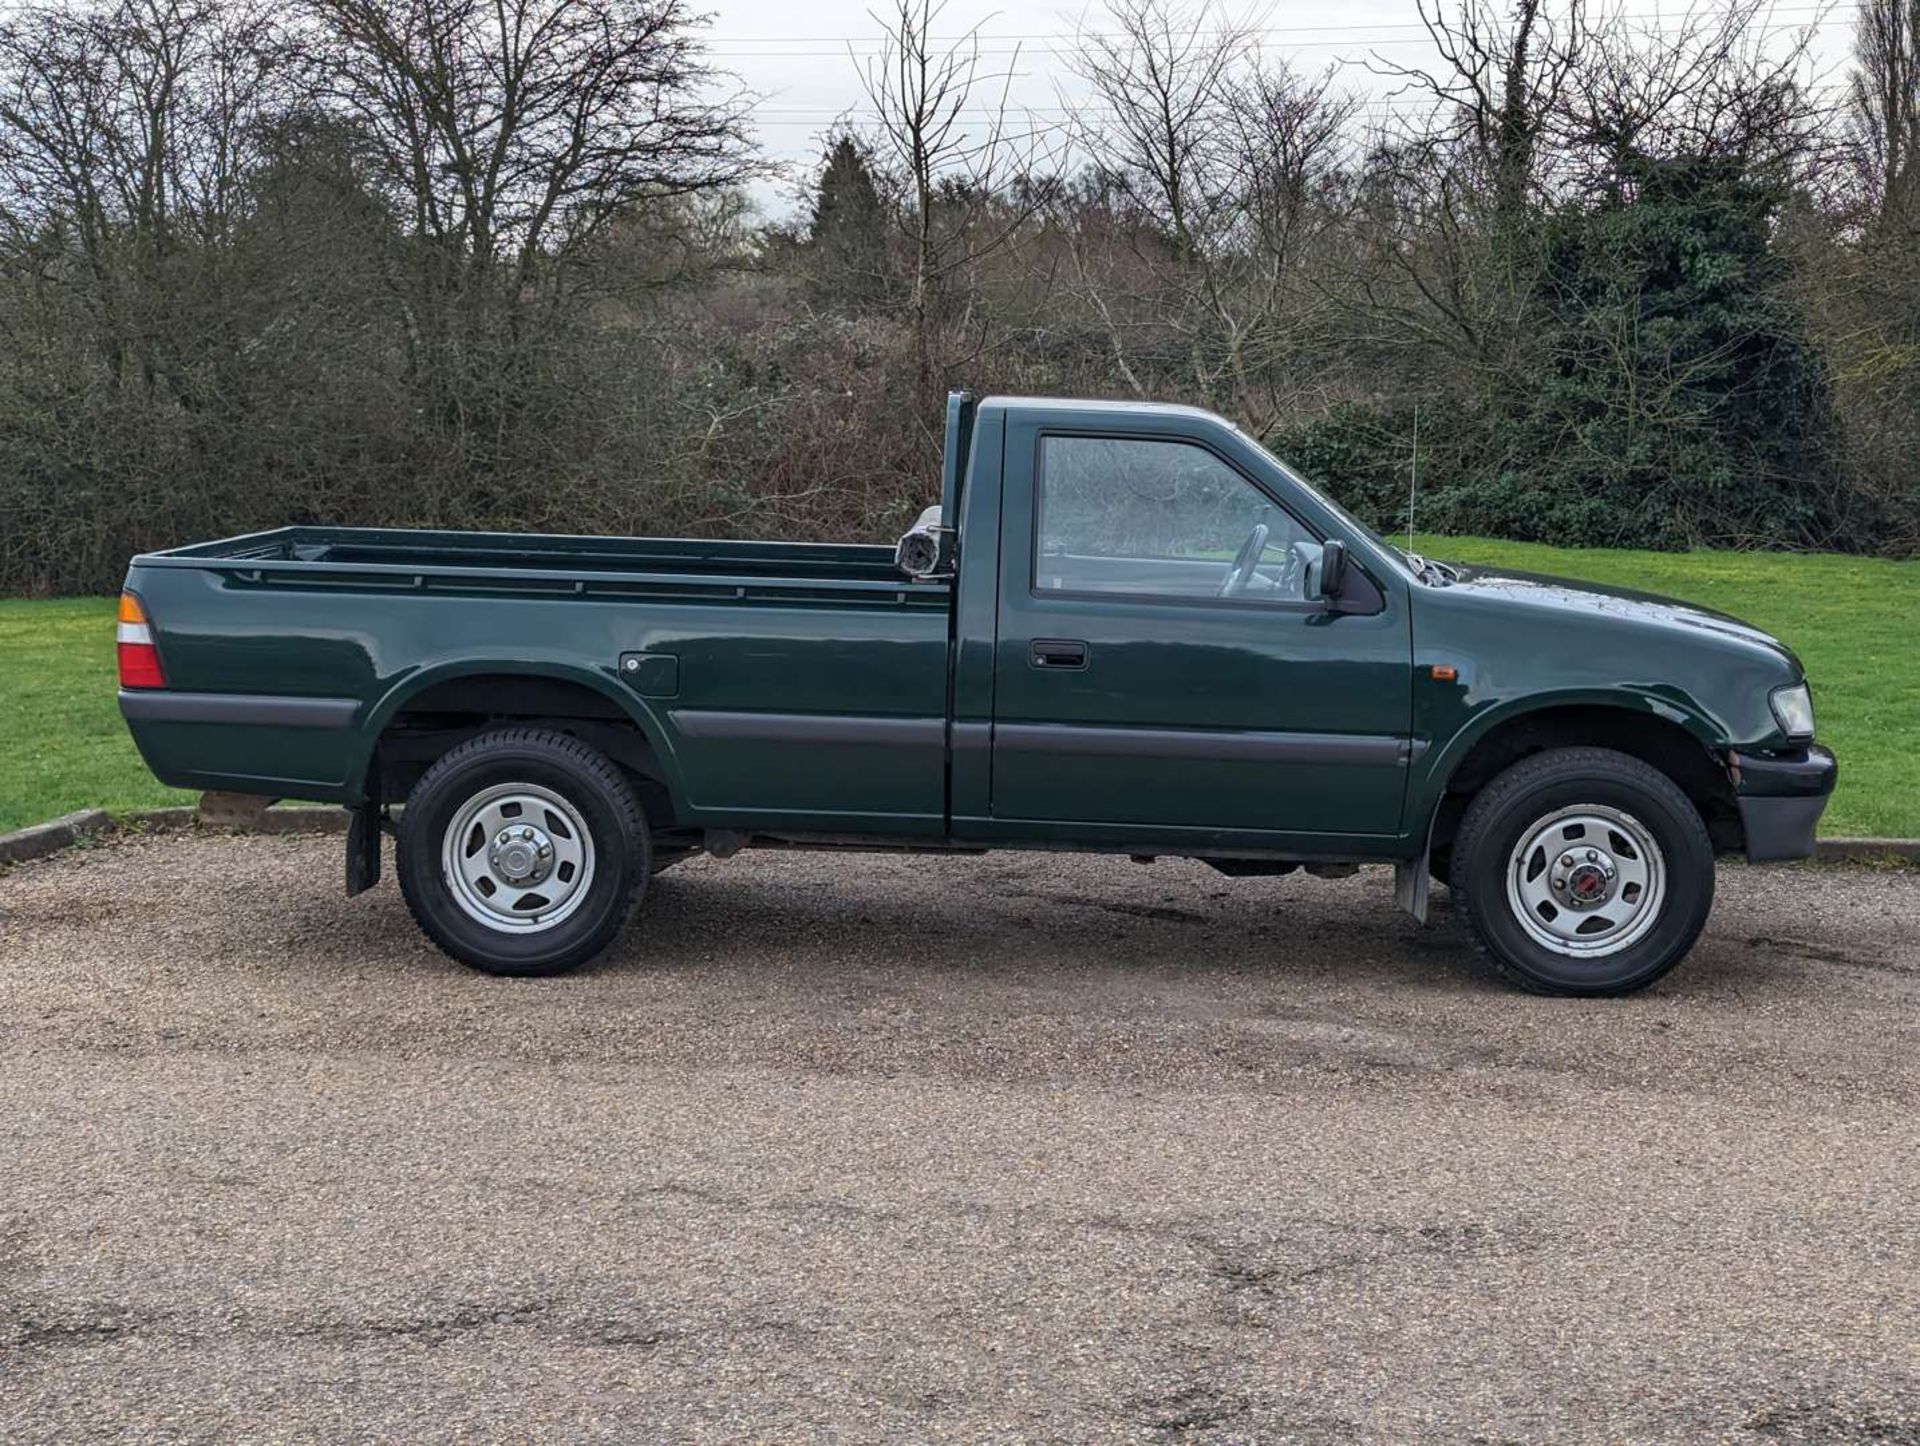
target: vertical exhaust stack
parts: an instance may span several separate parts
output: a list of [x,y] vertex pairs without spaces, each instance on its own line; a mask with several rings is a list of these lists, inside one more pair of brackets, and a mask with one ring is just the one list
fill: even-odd
[[926,579],[941,572],[942,552],[941,522],[942,508],[936,505],[924,509],[917,520],[900,539],[896,547],[895,562],[900,571],[917,580]]
[[954,578],[957,566],[958,519],[970,451],[976,400],[971,392],[956,390],[948,395],[940,504],[925,508],[896,545],[895,563],[899,570],[916,581]]

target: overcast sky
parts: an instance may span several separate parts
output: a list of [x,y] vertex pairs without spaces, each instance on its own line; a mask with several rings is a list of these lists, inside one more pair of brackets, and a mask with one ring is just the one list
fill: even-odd
[[[809,5],[776,0],[709,0],[714,20],[708,32],[713,58],[759,98],[754,110],[755,134],[765,154],[788,167],[787,178],[755,189],[763,207],[776,216],[790,210],[792,182],[818,156],[820,135],[844,113],[858,117],[863,101],[857,65],[877,52],[883,31],[868,0],[814,0]],[[1433,54],[1411,0],[1347,0],[1336,6],[1276,0],[1263,7],[1241,11],[1260,30],[1262,48],[1304,72],[1338,65],[1341,82],[1365,97],[1372,116],[1392,109],[1392,82],[1368,73],[1367,57],[1409,65],[1429,63]],[[936,29],[941,37],[958,37],[977,24],[982,32],[983,70],[1013,69],[1009,101],[1051,123],[1084,97],[1083,87],[1067,71],[1062,53],[1078,29],[1109,30],[1101,5],[1010,7],[981,0],[951,0]],[[1816,82],[1829,88],[1844,78],[1852,7],[1781,0],[1769,23],[1782,45],[1789,30],[1816,24]],[[1672,26],[1686,13],[1685,6],[1658,0],[1620,0],[1625,13]]]

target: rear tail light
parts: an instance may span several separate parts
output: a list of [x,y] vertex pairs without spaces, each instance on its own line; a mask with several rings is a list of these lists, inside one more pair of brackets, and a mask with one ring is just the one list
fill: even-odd
[[117,644],[119,683],[123,689],[165,688],[166,681],[144,607],[134,594],[122,593],[118,609]]

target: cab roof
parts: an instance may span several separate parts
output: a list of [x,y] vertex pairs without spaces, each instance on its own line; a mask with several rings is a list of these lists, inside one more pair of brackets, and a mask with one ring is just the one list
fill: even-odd
[[1129,399],[1076,399],[1006,395],[992,395],[981,399],[981,405],[1103,415],[1184,417],[1222,423],[1227,420],[1212,411],[1190,405]]

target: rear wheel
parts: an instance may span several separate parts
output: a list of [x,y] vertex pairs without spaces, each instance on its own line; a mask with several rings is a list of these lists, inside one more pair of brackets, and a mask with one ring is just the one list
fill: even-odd
[[643,813],[623,773],[603,755],[564,732],[520,727],[480,734],[448,752],[427,771],[409,797],[397,850],[398,877],[410,910],[424,931],[448,954],[475,969],[496,975],[529,976],[564,972],[597,955],[619,934],[650,873],[649,835]]
[[1714,891],[1713,852],[1705,825],[1690,800],[1669,777],[1636,758],[1609,750],[1574,748],[1540,753],[1507,769],[1473,799],[1452,846],[1450,887],[1482,952],[1507,980],[1535,992],[1566,995],[1618,995],[1644,987],[1676,965],[1692,947],[1711,910]]

